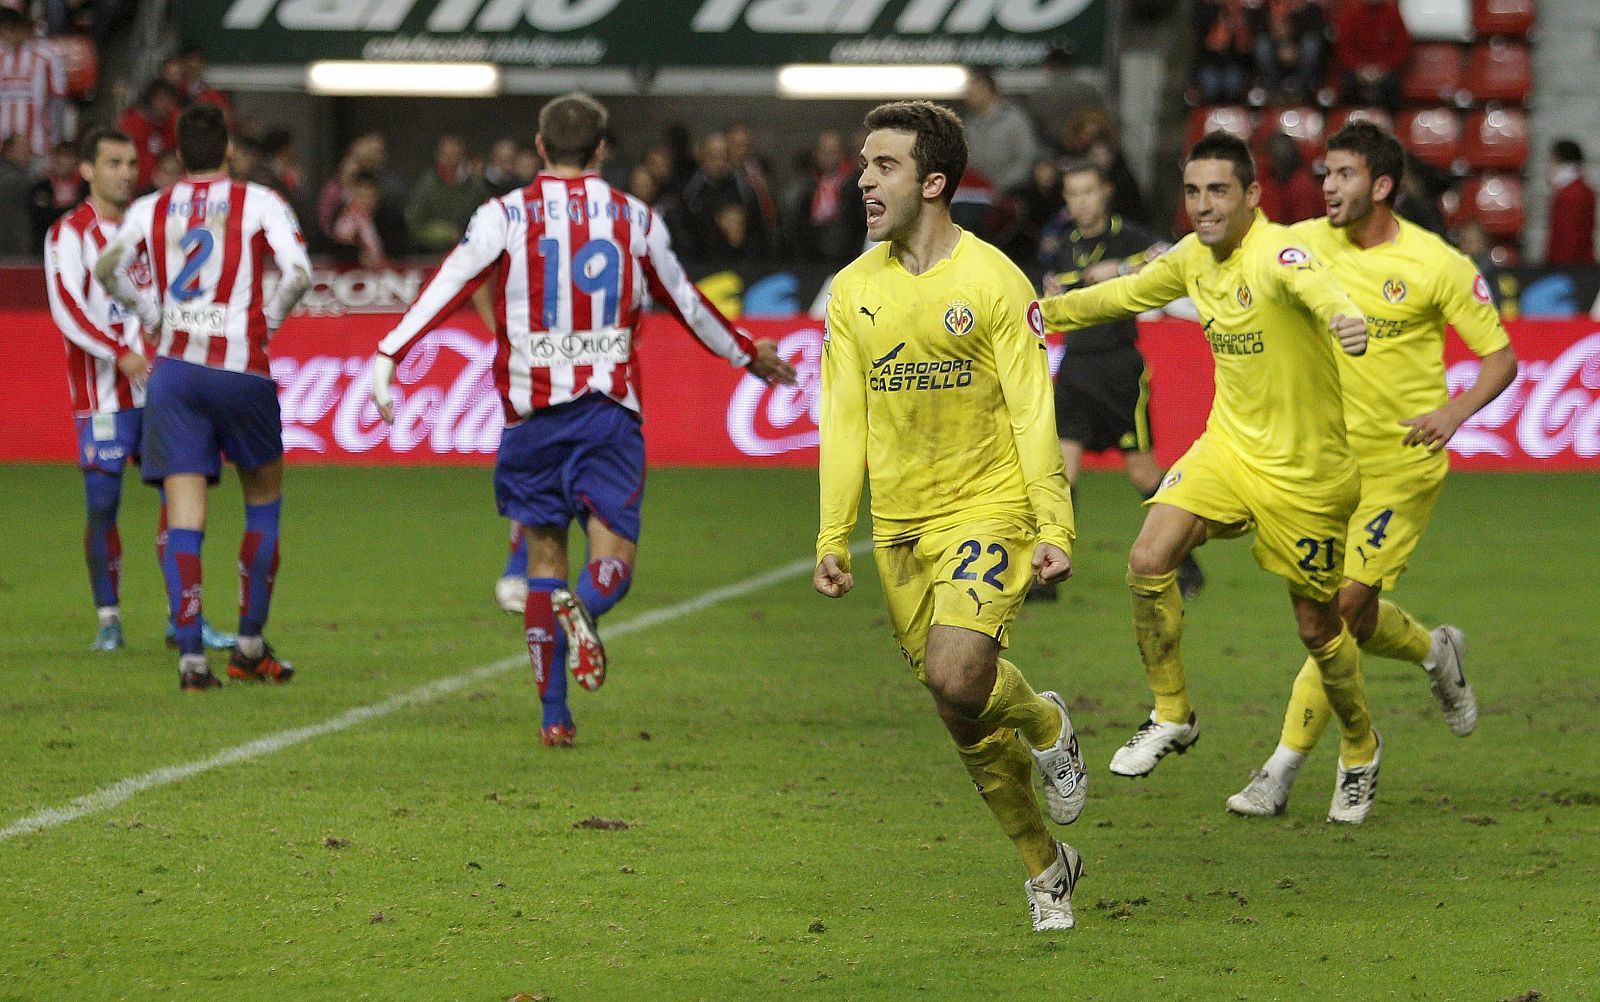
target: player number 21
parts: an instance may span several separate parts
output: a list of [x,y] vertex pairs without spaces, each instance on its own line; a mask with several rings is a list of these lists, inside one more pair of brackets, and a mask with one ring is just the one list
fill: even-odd
[[[964,558],[952,574],[953,580],[978,580],[979,575],[967,569],[978,559],[984,551],[979,541],[969,539],[961,543],[957,548]],[[1004,585],[999,576],[1009,565],[1009,556],[1004,546],[999,543],[990,543],[986,553],[999,558],[982,576],[983,581],[998,590],[1004,591]]]
[[1334,570],[1336,566],[1335,538],[1331,537],[1320,540],[1307,537],[1297,540],[1296,548],[1306,551],[1297,564],[1302,570]]

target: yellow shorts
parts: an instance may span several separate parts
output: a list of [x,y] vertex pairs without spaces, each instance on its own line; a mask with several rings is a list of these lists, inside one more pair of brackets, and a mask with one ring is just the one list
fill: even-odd
[[1429,523],[1448,471],[1447,462],[1421,467],[1362,473],[1361,502],[1349,522],[1344,571],[1346,578],[1386,591],[1394,588]]
[[1003,520],[984,519],[903,542],[875,547],[874,554],[895,637],[918,679],[925,682],[924,663],[929,629],[932,624],[961,627],[991,636],[1007,647],[1007,631],[1028,591],[1036,538],[1033,532]]
[[1167,503],[1207,520],[1210,538],[1236,538],[1254,529],[1256,536],[1252,552],[1260,567],[1287,580],[1292,594],[1325,602],[1337,596],[1344,569],[1344,549],[1349,520],[1359,501],[1360,477],[1353,467],[1347,479],[1332,483],[1307,483],[1295,491],[1268,480],[1242,463],[1230,448],[1201,436],[1167,473],[1159,490],[1146,504]]

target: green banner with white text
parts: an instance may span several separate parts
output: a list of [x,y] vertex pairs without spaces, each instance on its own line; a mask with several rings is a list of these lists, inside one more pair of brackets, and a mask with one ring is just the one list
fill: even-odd
[[1065,47],[1083,66],[1101,66],[1108,24],[1108,0],[186,0],[177,6],[184,40],[200,45],[215,65],[286,65],[328,59],[483,61],[525,67],[772,67],[792,63],[954,63],[1014,68],[1038,66],[1051,46]]

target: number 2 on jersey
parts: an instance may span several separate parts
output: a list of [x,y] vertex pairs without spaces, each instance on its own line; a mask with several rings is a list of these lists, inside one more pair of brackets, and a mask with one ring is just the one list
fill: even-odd
[[201,294],[200,273],[214,251],[215,239],[211,231],[204,228],[194,228],[185,232],[179,241],[178,247],[186,254],[185,262],[173,280],[170,292],[173,297],[181,302],[187,302],[196,298]]
[[[614,242],[604,239],[594,239],[586,242],[571,254],[570,277],[572,285],[585,294],[604,294],[604,313],[600,323],[614,327],[618,319],[622,279],[621,252]],[[560,241],[548,237],[538,240],[539,255],[544,259],[543,325],[548,330],[559,324],[559,295],[565,281]]]

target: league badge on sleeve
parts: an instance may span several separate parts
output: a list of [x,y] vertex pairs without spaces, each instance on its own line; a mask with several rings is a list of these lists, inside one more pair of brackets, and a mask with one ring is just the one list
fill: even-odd
[[1475,275],[1473,286],[1473,296],[1480,303],[1486,305],[1492,303],[1492,296],[1487,282],[1483,275],[1480,273]]
[[1290,246],[1282,249],[1276,257],[1279,264],[1288,267],[1302,265],[1310,260],[1309,253],[1298,247]]
[[1038,300],[1030,301],[1026,316],[1029,328],[1037,338],[1045,339],[1045,326],[1041,307]]

